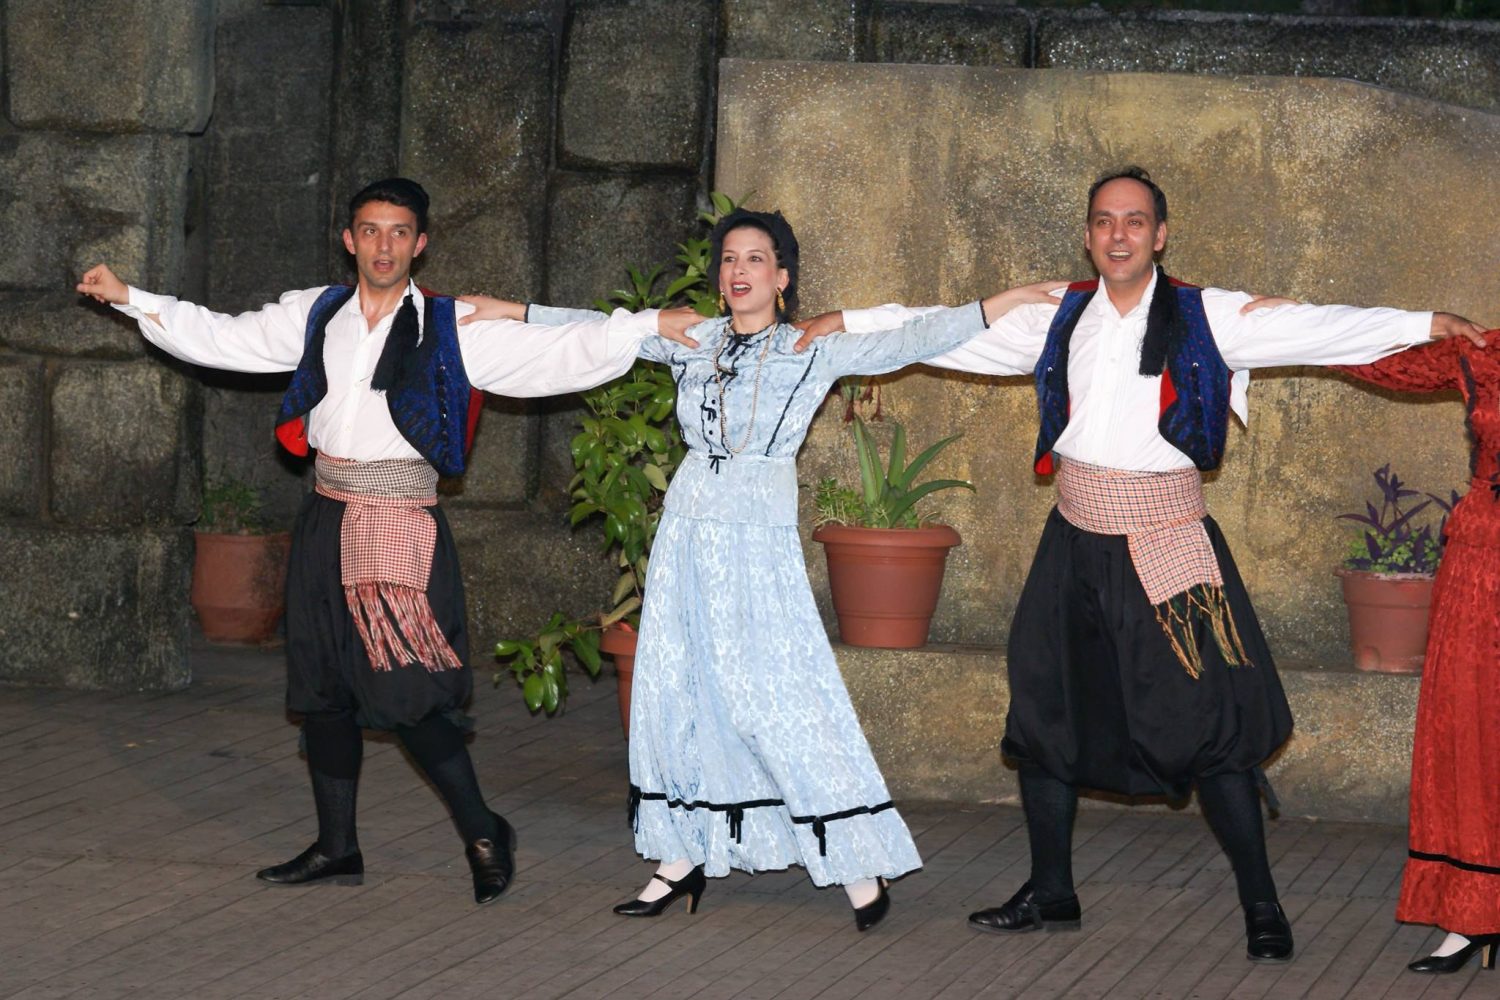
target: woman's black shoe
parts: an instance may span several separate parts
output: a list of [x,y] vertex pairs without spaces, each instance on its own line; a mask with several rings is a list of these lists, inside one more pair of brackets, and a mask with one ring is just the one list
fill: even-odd
[[670,890],[666,895],[650,901],[636,899],[614,906],[613,913],[635,917],[656,917],[674,901],[683,896],[689,897],[689,913],[695,913],[700,899],[706,887],[706,879],[703,866],[697,866],[676,882],[659,874],[652,877],[668,886]]
[[875,926],[886,916],[890,908],[890,898],[886,890],[885,882],[882,878],[879,882],[879,893],[875,899],[864,905],[853,909],[856,926],[858,931],[863,932]]
[[1245,919],[1247,939],[1247,958],[1257,962],[1285,962],[1290,960],[1294,949],[1291,926],[1278,902],[1257,902],[1245,909]]
[[1408,964],[1408,970],[1423,973],[1447,974],[1459,971],[1476,952],[1482,952],[1481,964],[1484,969],[1493,970],[1496,966],[1497,951],[1500,951],[1500,934],[1473,937],[1467,945],[1452,954],[1444,956],[1431,955]]
[[968,919],[969,926],[977,930],[996,933],[1027,932],[1041,929],[1050,931],[1063,930],[1077,930],[1081,925],[1081,908],[1076,895],[1054,902],[1042,903],[1036,902],[1034,890],[1029,879],[1012,898],[1001,906],[972,913]]
[[281,864],[265,868],[256,873],[257,878],[270,884],[286,886],[322,883],[357,886],[363,883],[363,856],[358,852],[336,859],[330,858],[321,852],[316,843],[291,860]]
[[494,900],[504,893],[513,878],[516,837],[513,829],[503,817],[492,813],[497,825],[497,834],[495,838],[481,838],[468,845],[465,853],[471,869],[476,904],[483,904]]

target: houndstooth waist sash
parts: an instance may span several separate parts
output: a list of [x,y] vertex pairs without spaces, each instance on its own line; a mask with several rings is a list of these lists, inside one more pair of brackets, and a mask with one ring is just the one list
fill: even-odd
[[1202,666],[1196,629],[1206,622],[1227,663],[1245,666],[1246,658],[1223,593],[1223,576],[1202,519],[1207,515],[1200,474],[1196,467],[1157,473],[1110,469],[1064,458],[1058,471],[1059,513],[1072,525],[1095,534],[1124,535],[1136,573],[1175,654],[1194,678],[1200,675]]
[[317,493],[346,504],[340,535],[341,580],[350,611],[373,668],[383,670],[419,663],[431,671],[460,668],[462,664],[437,623],[426,595],[432,569],[437,524],[423,508],[436,505],[437,471],[423,459],[398,459],[361,462],[318,453],[315,468]]

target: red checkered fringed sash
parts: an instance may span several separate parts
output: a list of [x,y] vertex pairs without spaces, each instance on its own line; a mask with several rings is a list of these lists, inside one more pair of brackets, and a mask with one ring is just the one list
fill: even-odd
[[1195,630],[1206,621],[1225,660],[1232,666],[1249,665],[1223,593],[1222,574],[1202,520],[1207,515],[1199,471],[1195,467],[1167,472],[1138,472],[1112,469],[1064,459],[1058,472],[1059,512],[1070,523],[1086,532],[1126,536],[1129,552],[1146,595],[1176,655],[1193,678],[1199,677],[1203,669]]
[[437,472],[423,459],[400,459],[363,462],[318,454],[316,462],[316,492],[347,504],[341,527],[341,577],[349,609],[374,669],[383,670],[420,663],[430,671],[460,668],[462,664],[438,625],[426,595],[432,568],[437,525],[422,508],[436,505]]

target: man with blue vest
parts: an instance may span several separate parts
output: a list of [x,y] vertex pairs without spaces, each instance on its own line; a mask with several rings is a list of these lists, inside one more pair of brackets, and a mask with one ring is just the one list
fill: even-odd
[[[1008,902],[969,916],[974,929],[1001,933],[1077,928],[1082,917],[1071,870],[1071,838],[1079,786],[1126,795],[1185,797],[1196,783],[1203,814],[1231,860],[1246,924],[1248,958],[1282,962],[1292,957],[1293,939],[1268,866],[1260,808],[1261,764],[1291,735],[1292,719],[1269,649],[1224,538],[1204,506],[1200,472],[1216,468],[1223,454],[1230,411],[1244,418],[1249,368],[1364,363],[1434,337],[1464,335],[1480,341],[1481,327],[1453,314],[1290,304],[1256,310],[1248,294],[1176,283],[1155,263],[1167,240],[1167,198],[1144,170],[1133,166],[1101,177],[1089,190],[1085,245],[1099,278],[1070,286],[1058,304],[1018,306],[969,343],[927,364],[987,375],[1034,374],[1041,418],[1034,469],[1056,475],[1059,499],[1046,525],[1014,616],[1007,649],[1011,702],[1002,749],[1017,765],[1031,849],[1031,876]],[[843,325],[853,333],[899,324],[913,311],[888,306],[843,313]]]
[[462,475],[482,390],[513,396],[548,396],[592,387],[629,370],[642,340],[657,333],[656,310],[551,328],[506,320],[457,324],[472,306],[419,289],[409,277],[413,261],[427,246],[428,194],[413,180],[391,178],[371,184],[352,198],[342,243],[356,264],[357,284],[292,291],[259,310],[232,316],[124,285],[104,264],[87,271],[76,289],[136,319],[147,340],[185,362],[237,372],[293,372],[277,421],[276,436],[296,455],[316,449],[316,488],[302,504],[294,531],[286,594],[287,708],[303,717],[302,736],[310,771],[319,829],[317,841],[293,860],[258,871],[258,879],[277,885],[360,884],[364,869],[354,824],[363,727],[394,731],[447,803],[465,846],[478,904],[502,894],[513,877],[515,833],[484,801],[464,739],[464,708],[472,689],[463,587],[453,537],[436,499],[437,477]]

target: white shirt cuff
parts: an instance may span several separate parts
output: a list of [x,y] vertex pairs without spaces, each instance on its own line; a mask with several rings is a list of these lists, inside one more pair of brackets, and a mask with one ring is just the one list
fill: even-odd
[[1429,341],[1431,336],[1433,311],[1410,313],[1402,328],[1400,341],[1407,346],[1411,346]]
[[138,320],[144,319],[147,315],[160,315],[165,307],[177,301],[174,297],[151,293],[133,286],[128,286],[128,297],[127,304],[112,304],[115,309]]

